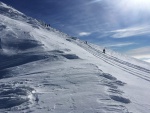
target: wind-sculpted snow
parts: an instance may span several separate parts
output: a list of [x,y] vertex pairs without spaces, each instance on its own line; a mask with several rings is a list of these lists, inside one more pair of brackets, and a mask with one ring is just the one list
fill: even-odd
[[110,97],[112,100],[127,104],[129,104],[131,101],[128,99],[124,97],[122,97],[122,95],[124,92],[118,89],[119,86],[123,86],[126,84],[124,83],[123,82],[118,80],[114,77],[111,75],[106,73],[103,73],[99,75],[103,77],[106,79],[103,79],[102,83],[101,81],[102,84],[107,86],[108,88],[108,92],[110,93]]
[[15,18],[19,19],[19,17],[21,21],[22,19],[27,17],[22,13],[9,6],[8,6],[5,4],[1,2],[0,3],[0,14],[2,14],[6,16],[9,16],[10,18],[17,19]]
[[[107,95],[107,91],[105,91],[104,87],[110,84],[119,87],[120,86],[114,82],[118,79],[108,79],[99,75],[107,75],[100,70],[96,65],[84,62],[81,59],[76,59],[76,60],[76,64],[72,59],[67,62],[61,61],[49,61],[47,57],[47,59],[40,61],[34,62],[20,66],[20,69],[16,68],[12,68],[11,73],[16,72],[15,76],[10,79],[3,79],[1,87],[3,89],[1,94],[6,96],[10,95],[15,98],[11,102],[11,98],[6,106],[2,106],[4,110],[1,111],[19,112],[17,111],[28,112],[56,112],[54,113],[62,112],[60,113],[69,112],[84,112],[88,113],[95,112],[120,113],[128,113],[128,110],[121,104],[125,102],[123,102],[119,105],[116,100],[112,101],[111,97],[112,96]],[[59,54],[63,52],[54,50]],[[113,89],[117,91],[114,94],[120,89],[115,88]],[[10,105],[9,102],[14,103]],[[79,63],[77,60],[81,60]],[[23,71],[19,70],[23,68]],[[112,103],[109,104],[109,102],[114,102]],[[109,93],[112,95],[112,92]],[[124,98],[126,97],[121,97]]]
[[0,79],[11,77],[9,69],[6,68],[9,68],[14,67],[25,64],[33,62],[40,60],[45,60],[43,59],[50,61],[60,60],[65,58],[71,60],[75,59],[79,59],[79,57],[73,54],[64,54],[64,52],[59,50],[52,50],[54,51],[45,52],[47,53],[43,52],[39,53],[35,52],[36,53],[31,52],[27,53],[21,53],[14,55],[10,55],[12,56],[5,54],[1,54],[0,57],[0,72],[1,74]]
[[0,23],[0,31],[1,31],[7,28],[6,27],[6,26]]
[[79,57],[77,55],[73,54],[64,54],[63,56],[68,59],[79,59]]
[[99,76],[101,76],[111,80],[116,80],[116,78],[111,75],[107,73],[104,73]]
[[35,61],[43,59],[50,57],[52,57],[44,54],[42,54],[28,53],[26,54],[19,54],[15,55],[7,56],[6,55],[3,57],[0,56],[1,59],[3,59],[3,61],[1,61],[0,68],[0,70],[7,68],[18,66],[24,64]]
[[0,74],[0,112],[5,113],[150,113],[150,99],[149,95],[150,87],[150,65],[146,64],[111,51],[106,49],[106,54],[102,53],[103,48],[90,44],[86,41],[82,41],[75,37],[69,36],[50,27],[44,26],[45,23],[39,22],[0,2]]
[[35,28],[39,28],[40,25],[42,28],[42,25],[43,27],[42,22],[37,21],[37,20],[27,16],[15,9],[9,6],[8,6],[5,4],[1,2],[0,3],[0,14],[1,14],[10,18],[17,20],[26,22],[30,24],[31,24],[31,26]]
[[24,107],[26,107],[33,103],[36,99],[34,92],[35,92],[34,89],[27,86],[28,87],[24,86],[17,86],[16,83],[12,83],[14,84],[7,84],[9,85],[3,84],[1,84],[0,87],[0,109],[8,109],[14,107],[14,108],[19,110],[20,109],[24,109],[23,107],[24,106],[19,106],[21,107],[18,106],[22,104],[25,105]]
[[119,96],[110,95],[111,99],[115,100],[116,101],[121,102],[127,104],[131,102],[129,99]]
[[34,48],[42,46],[43,45],[38,42],[39,41],[24,39],[16,39],[12,40],[7,40],[6,42],[6,40],[2,42],[3,49],[4,48],[17,50],[15,51],[22,51],[32,48]]

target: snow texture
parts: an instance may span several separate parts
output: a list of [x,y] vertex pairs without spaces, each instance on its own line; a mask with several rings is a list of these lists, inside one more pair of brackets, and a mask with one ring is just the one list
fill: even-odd
[[149,94],[150,90],[150,64],[129,57],[125,55],[122,55],[113,51],[106,49],[106,54],[102,53],[103,48],[79,39],[78,38],[69,36],[49,26],[48,27],[42,22],[27,16],[11,7],[5,4],[0,2],[0,112],[3,113],[150,113],[150,98]]

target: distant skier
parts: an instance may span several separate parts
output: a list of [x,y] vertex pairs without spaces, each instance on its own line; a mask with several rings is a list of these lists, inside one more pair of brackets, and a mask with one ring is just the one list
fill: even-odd
[[103,53],[105,53],[105,47],[103,50]]

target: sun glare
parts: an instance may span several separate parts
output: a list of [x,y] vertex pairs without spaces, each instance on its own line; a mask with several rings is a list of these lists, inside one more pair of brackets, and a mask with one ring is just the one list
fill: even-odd
[[150,0],[130,0],[131,4],[135,5],[136,6],[140,6],[145,7],[146,6],[150,6]]
[[121,0],[121,7],[128,8],[130,11],[130,9],[139,10],[146,11],[150,11],[150,0]]

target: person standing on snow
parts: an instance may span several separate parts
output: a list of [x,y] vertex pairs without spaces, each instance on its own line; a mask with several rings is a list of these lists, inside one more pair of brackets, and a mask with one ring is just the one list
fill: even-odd
[[105,53],[105,47],[103,50],[103,53]]

